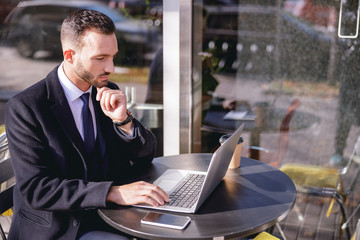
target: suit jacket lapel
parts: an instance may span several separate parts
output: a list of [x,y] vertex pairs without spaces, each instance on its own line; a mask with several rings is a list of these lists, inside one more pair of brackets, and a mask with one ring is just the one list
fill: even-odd
[[50,109],[54,115],[66,135],[73,144],[73,145],[77,150],[82,157],[84,156],[85,150],[83,141],[75,123],[70,107],[68,103],[62,87],[59,81],[57,74],[57,66],[53,71],[49,73],[46,80],[48,93],[48,99],[51,104]]

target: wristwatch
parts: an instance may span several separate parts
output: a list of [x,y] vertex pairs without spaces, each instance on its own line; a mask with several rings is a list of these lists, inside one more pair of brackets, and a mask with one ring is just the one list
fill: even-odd
[[128,112],[126,112],[128,116],[125,120],[120,122],[116,121],[113,122],[115,126],[119,126],[118,127],[125,125],[133,120],[134,118],[133,114],[128,110],[126,111]]

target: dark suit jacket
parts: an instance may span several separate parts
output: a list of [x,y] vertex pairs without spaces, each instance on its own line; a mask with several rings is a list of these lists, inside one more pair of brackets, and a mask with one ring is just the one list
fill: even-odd
[[[16,180],[16,186],[14,192],[14,214],[8,239],[37,239],[75,239],[85,214],[92,212],[97,213],[93,209],[107,207],[106,196],[112,184],[123,184],[137,166],[142,167],[149,164],[154,156],[156,143],[154,136],[135,119],[134,124],[134,138],[126,138],[112,123],[111,119],[104,115],[99,104],[95,99],[97,89],[93,89],[93,99],[100,143],[102,175],[100,182],[86,180],[86,160],[84,144],[75,124],[70,108],[57,76],[57,66],[46,78],[9,100],[7,104],[5,123]],[[115,84],[109,82],[109,87],[118,88]]]

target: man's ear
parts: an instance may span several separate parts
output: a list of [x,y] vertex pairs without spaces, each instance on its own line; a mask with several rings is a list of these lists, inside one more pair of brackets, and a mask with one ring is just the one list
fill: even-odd
[[73,63],[73,57],[75,53],[72,49],[68,49],[63,52],[64,58],[64,60],[70,62],[68,63]]

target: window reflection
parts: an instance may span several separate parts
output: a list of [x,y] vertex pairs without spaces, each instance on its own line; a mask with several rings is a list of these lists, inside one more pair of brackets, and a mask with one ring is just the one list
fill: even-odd
[[[351,150],[347,148],[358,133],[356,80],[357,72],[357,39],[349,39],[341,40],[336,36],[337,28],[338,7],[325,1],[293,0],[282,1],[268,0],[257,1],[203,0],[203,16],[205,25],[202,41],[202,65],[204,102],[203,117],[205,126],[208,112],[213,110],[226,113],[232,110],[248,111],[250,119],[254,115],[258,106],[265,106],[265,112],[270,118],[264,123],[274,128],[260,131],[257,145],[267,149],[277,149],[278,130],[289,106],[294,99],[299,99],[301,103],[290,123],[291,138],[284,160],[291,158],[300,161],[306,160],[312,163],[328,164],[333,154],[339,158],[346,157]],[[59,44],[55,35],[61,18],[72,10],[64,6],[55,10],[50,6],[42,6],[13,14],[16,18],[13,22],[21,25],[16,28],[1,24],[1,69],[1,94],[4,101],[15,92],[21,90],[44,77],[46,73],[61,61],[56,55]],[[116,59],[117,71],[112,80],[117,81],[122,88],[134,87],[135,103],[161,104],[162,84],[148,82],[153,72],[149,68],[157,53],[161,52],[162,40],[162,1],[104,1],[104,7],[119,17],[113,17],[119,24],[120,53]],[[203,129],[203,151],[214,149],[218,143],[218,137],[225,131],[208,131]],[[244,144],[244,154],[249,154],[248,147],[255,142],[249,128]],[[157,119],[162,119],[161,106],[155,105]],[[143,109],[138,112],[140,119],[149,119]],[[255,127],[255,121],[247,124],[250,128]],[[137,28],[128,26],[134,22],[138,23]],[[155,93],[156,99],[151,99],[151,93]],[[216,137],[206,136],[210,133]],[[155,92],[150,91],[155,86]]]
[[[202,151],[213,151],[218,145],[218,140],[221,135],[232,131],[244,121],[246,130],[243,147],[243,156],[249,156],[268,161],[266,152],[276,152],[283,147],[279,141],[281,136],[280,129],[294,100],[301,102],[289,123],[289,138],[282,161],[309,163],[319,165],[339,164],[341,160],[350,156],[353,144],[359,132],[358,115],[358,108],[355,103],[359,101],[357,92],[358,88],[356,79],[358,75],[357,60],[357,39],[340,40],[337,36],[337,24],[340,2],[315,1],[305,0],[269,1],[216,1],[204,0],[203,4],[206,14],[206,26],[203,38],[203,52],[211,55],[214,69],[214,77],[219,84],[211,95],[210,103],[203,109],[202,138]],[[206,84],[207,78],[203,74],[202,84]]]

